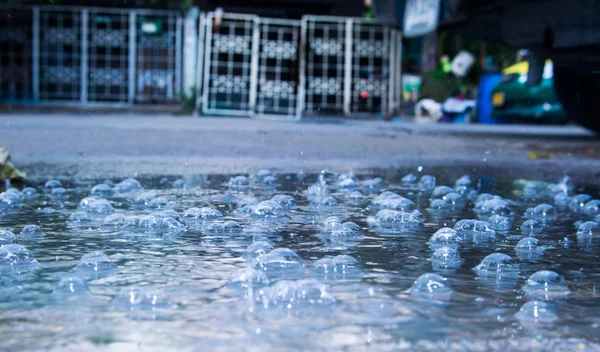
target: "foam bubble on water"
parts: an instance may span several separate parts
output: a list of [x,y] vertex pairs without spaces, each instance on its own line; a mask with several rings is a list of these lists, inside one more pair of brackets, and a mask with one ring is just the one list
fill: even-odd
[[588,216],[588,217],[593,218],[598,215],[600,215],[600,200],[594,199],[592,199],[586,203],[583,209],[583,213]]
[[20,238],[25,239],[38,239],[44,236],[44,233],[39,226],[32,224],[30,224],[23,227],[19,235]]
[[600,244],[600,224],[594,221],[587,221],[580,224],[578,228],[576,236],[579,243],[584,246],[594,246]]
[[532,236],[538,235],[542,232],[543,228],[543,224],[536,220],[525,220],[522,224],[520,228],[523,235]]
[[77,210],[86,212],[91,215],[104,216],[114,213],[114,209],[108,200],[96,197],[97,196],[91,196],[82,199],[79,204]]
[[4,192],[0,193],[0,210],[4,209],[10,211],[21,207],[22,203],[22,200],[20,195],[21,194],[17,195],[12,192]]
[[256,300],[261,304],[264,309],[281,309],[288,310],[305,309],[311,307],[328,307],[334,305],[336,302],[335,298],[329,293],[327,285],[315,280],[309,279],[293,281],[283,280],[276,283],[272,286],[265,288],[262,293]]
[[520,322],[526,324],[534,323],[539,324],[552,324],[558,320],[558,316],[555,312],[553,306],[547,302],[535,300],[525,303],[515,315],[515,318]]
[[154,198],[147,204],[148,208],[153,209],[172,209],[175,205],[175,203],[170,201],[166,198],[161,196]]
[[481,277],[494,278],[498,281],[506,279],[510,280],[518,278],[519,273],[519,266],[514,261],[512,257],[502,253],[494,253],[485,257],[473,270]]
[[115,214],[108,215],[103,221],[103,226],[108,227],[117,228],[121,228],[126,226],[128,220],[126,216],[124,214],[118,213],[113,213]]
[[383,187],[383,181],[381,178],[377,177],[376,178],[363,180],[361,183],[361,188],[365,193],[370,194],[380,192]]
[[432,264],[434,270],[439,271],[455,270],[459,268],[462,262],[462,259],[459,252],[456,248],[444,246],[436,249],[431,258]]
[[237,203],[235,212],[237,216],[242,217],[247,217],[252,215],[253,210],[254,206],[258,204],[259,203],[257,199],[252,197],[246,197],[248,198],[244,198]]
[[254,182],[259,185],[269,187],[276,186],[277,182],[276,176],[275,175],[272,170],[267,169],[263,169],[258,171],[254,177]]
[[186,222],[189,221],[199,220],[204,221],[212,221],[220,219],[224,216],[219,210],[209,207],[204,207],[200,208],[192,207],[184,211],[183,217]]
[[271,200],[276,202],[286,210],[288,210],[292,209],[296,207],[296,203],[294,197],[289,195],[280,194],[278,195],[274,195],[271,199]]
[[495,214],[495,215],[490,216],[487,221],[487,222],[492,229],[496,231],[500,231],[504,232],[510,230],[512,226],[512,220],[508,217]]
[[5,244],[18,243],[17,238],[13,232],[5,229],[0,229],[0,246]]
[[229,187],[235,189],[241,189],[246,188],[249,186],[249,182],[248,177],[242,175],[238,175],[240,176],[232,177],[229,181]]
[[150,202],[159,195],[157,193],[156,191],[146,191],[137,195],[134,199],[134,204],[139,208],[143,208],[148,207]]
[[507,217],[512,218],[514,217],[514,213],[510,206],[508,202],[498,197],[491,197],[493,198],[482,201],[478,201],[474,209],[478,216],[480,220],[486,221],[490,216],[495,215],[499,215]]
[[492,229],[490,224],[488,222],[474,219],[462,219],[455,224],[454,228],[457,232],[463,239],[467,239],[472,241],[476,243],[481,242],[486,242],[496,237],[496,231]]
[[523,289],[527,296],[538,299],[551,299],[564,297],[570,294],[571,292],[568,288],[563,277],[554,271],[546,270],[542,270],[536,272],[529,277]]
[[302,259],[295,251],[285,248],[277,248],[257,258],[257,268],[263,270],[270,279],[280,278],[278,279],[296,279],[303,276],[306,268]]
[[62,183],[60,181],[56,180],[53,179],[48,181],[44,184],[44,188],[50,190],[56,188],[62,187]]
[[227,287],[234,289],[238,289],[244,290],[258,288],[268,286],[270,282],[265,272],[250,267],[246,267],[234,272],[228,282]]
[[80,260],[78,264],[75,269],[77,273],[85,276],[86,277],[97,279],[97,278],[105,276],[111,273],[115,270],[116,266],[114,262],[112,262],[108,256],[102,252],[98,251],[94,251],[83,256]]
[[423,175],[419,180],[418,187],[420,191],[429,191],[433,190],[436,186],[436,177],[432,175]]
[[435,215],[440,215],[450,211],[451,207],[449,203],[442,199],[432,199],[429,206],[427,209],[427,211]]
[[462,244],[463,240],[456,230],[446,227],[438,230],[431,236],[428,243],[431,250],[435,250],[442,247],[447,247],[457,249]]
[[87,212],[77,211],[71,214],[70,214],[69,218],[67,221],[68,226],[78,228],[83,228],[88,227],[92,225],[92,221]]
[[463,175],[463,176],[456,180],[455,183],[455,187],[463,186],[466,187],[470,187],[472,184],[472,179],[470,175]]
[[229,220],[227,221],[218,221],[212,222],[208,224],[203,228],[203,233],[211,235],[228,235],[228,236],[240,234],[242,233],[242,228],[238,223],[234,221]]
[[73,276],[62,278],[55,286],[53,293],[62,297],[82,296],[88,294],[88,287],[85,281],[79,277]]
[[430,198],[430,200],[439,199],[443,199],[447,194],[452,193],[455,191],[451,188],[447,186],[437,186],[432,192]]
[[5,244],[0,247],[0,270],[8,268],[14,270],[26,269],[28,268],[37,266],[38,262],[29,251],[24,246],[14,243],[9,244]]
[[334,257],[325,257],[320,259],[314,263],[310,273],[311,277],[317,278],[323,281],[350,281],[361,280],[363,273],[359,266],[359,262],[354,257],[347,255],[339,255]]
[[360,226],[352,222],[342,222],[339,218],[335,217],[328,217],[325,221],[323,226],[320,231],[320,237],[323,239],[333,239],[331,238],[342,239],[346,238],[353,239],[361,239],[363,236],[360,230]]
[[253,243],[247,247],[244,256],[247,260],[253,261],[259,257],[266,254],[274,249],[273,245],[267,241],[261,240]]
[[276,219],[285,216],[286,212],[282,206],[278,202],[271,200],[266,200],[268,201],[263,201],[254,206],[252,210],[252,217],[259,219]]
[[25,187],[21,192],[22,197],[25,199],[30,199],[28,200],[34,199],[38,197],[38,193],[36,189],[31,187]]
[[412,173],[409,173],[401,178],[401,183],[406,184],[413,184],[417,182],[418,178],[418,176]]
[[410,211],[415,209],[415,204],[411,200],[401,196],[395,193],[390,191],[386,191],[377,196],[371,201],[370,208],[375,211],[382,209],[389,209],[406,211]]
[[131,192],[136,191],[142,189],[142,187],[141,183],[137,180],[133,178],[127,178],[122,181],[116,184],[113,189],[115,193],[120,193],[122,194]]
[[426,273],[417,278],[410,290],[410,294],[415,297],[433,300],[445,301],[449,300],[453,292],[447,283],[447,279],[437,274],[431,273]]
[[578,194],[570,198],[568,205],[569,210],[574,213],[577,214],[582,214],[585,206],[588,201],[592,200],[592,196],[588,194]]
[[527,209],[524,216],[529,219],[536,220],[540,222],[545,223],[553,222],[556,218],[557,214],[553,205],[543,203],[545,204],[540,204],[532,208]]
[[535,257],[544,253],[545,248],[541,246],[539,240],[535,238],[531,237],[527,237],[520,240],[515,247],[515,251],[520,258]]
[[102,198],[110,198],[113,194],[113,189],[109,186],[105,184],[101,183],[103,184],[98,184],[92,187],[91,192],[90,190],[90,195],[95,196]]
[[416,210],[410,212],[387,209],[382,209],[375,215],[374,220],[374,225],[381,228],[388,229],[393,229],[397,227],[401,227],[404,225],[410,225],[408,224],[418,225],[423,222],[423,216],[420,211]]
[[64,200],[68,198],[67,190],[61,187],[57,187],[59,188],[53,188],[50,193],[50,197],[55,200]]

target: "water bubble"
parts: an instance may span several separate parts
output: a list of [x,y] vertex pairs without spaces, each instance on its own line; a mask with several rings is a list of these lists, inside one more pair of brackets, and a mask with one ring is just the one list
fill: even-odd
[[305,267],[303,260],[296,252],[286,248],[277,248],[257,258],[257,267],[264,271],[270,279],[278,278],[283,279],[296,279],[301,277],[304,275]]
[[466,187],[470,187],[472,184],[472,179],[470,175],[464,175],[458,179],[455,183],[455,187],[463,186]]
[[286,210],[289,210],[295,208],[296,204],[295,200],[292,196],[288,195],[276,195],[271,198],[271,200],[276,202],[282,207]]
[[577,232],[577,238],[579,243],[583,245],[594,245],[600,243],[600,224],[594,221],[587,221],[579,225]]
[[493,230],[488,222],[479,220],[471,219],[464,219],[459,221],[455,224],[454,228],[457,232],[462,238],[471,240],[474,242],[485,242],[491,239],[495,238],[496,234],[495,230]]
[[126,226],[128,220],[126,216],[124,214],[116,213],[108,216],[104,218],[103,225],[107,227],[121,228]]
[[548,204],[540,204],[532,208],[528,208],[525,213],[526,218],[539,221],[543,223],[551,222],[556,219],[556,210],[552,205]]
[[347,204],[357,206],[361,206],[366,202],[367,198],[367,197],[363,195],[360,191],[354,191],[344,196]]
[[502,253],[494,253],[485,257],[474,269],[480,277],[490,277],[494,278],[498,281],[505,279],[514,279],[518,277],[519,273],[519,267],[510,256]]
[[447,284],[447,279],[437,274],[428,273],[420,276],[416,279],[410,290],[410,295],[417,297],[427,299],[444,301],[449,300],[453,292],[451,288]]
[[146,191],[141,193],[134,198],[134,202],[136,206],[141,208],[148,207],[150,202],[159,195],[154,191]]
[[522,323],[528,323],[549,324],[553,323],[559,319],[553,308],[548,302],[534,300],[526,302],[515,315],[515,318]]
[[245,252],[244,257],[248,260],[254,260],[260,256],[265,254],[273,250],[274,248],[269,242],[265,241],[257,241],[248,246]]
[[37,190],[31,187],[25,187],[21,192],[22,197],[26,199],[34,199],[38,197],[38,193]]
[[245,290],[252,288],[268,286],[270,282],[267,276],[263,271],[255,269],[250,267],[246,267],[237,271],[232,274],[231,278],[228,283],[228,287],[236,289],[240,289]]
[[222,213],[218,210],[213,208],[208,207],[204,207],[200,208],[193,207],[189,208],[184,212],[183,217],[185,221],[196,220],[210,221],[219,219],[223,217]]
[[167,198],[159,196],[159,197],[154,198],[147,203],[148,208],[153,209],[169,209],[173,208],[175,204],[174,202],[170,202]]
[[511,229],[512,225],[512,220],[509,218],[505,216],[497,215],[497,214],[489,217],[487,221],[492,229],[496,231],[508,231]]
[[585,205],[588,201],[592,200],[592,196],[588,194],[579,194],[574,196],[569,200],[568,207],[570,211],[576,214],[580,214],[583,213]]
[[600,214],[600,200],[593,199],[593,200],[588,201],[585,205],[583,209],[583,213],[588,216],[593,218],[594,217]]
[[24,246],[17,244],[7,244],[0,247],[0,266],[9,265],[14,269],[21,267],[28,267],[34,265],[38,263],[28,250]]
[[272,171],[267,169],[263,169],[258,171],[254,178],[255,183],[262,186],[275,186],[277,182],[276,178]]
[[65,189],[61,187],[56,187],[58,188],[53,188],[50,195],[51,198],[57,200],[64,200],[68,198],[67,192],[66,189]]
[[429,240],[429,245],[430,249],[435,250],[442,247],[447,247],[451,248],[456,249],[461,245],[463,240],[456,230],[446,227],[440,229],[433,234]]
[[413,184],[417,182],[418,178],[415,174],[410,173],[402,177],[401,182],[401,183],[406,184]]
[[8,230],[4,229],[0,229],[0,246],[17,242],[17,239],[14,233]]
[[184,189],[186,185],[185,182],[185,180],[180,178],[180,179],[175,180],[172,184],[172,187],[175,189]]
[[3,192],[1,193],[0,194],[0,210],[5,209],[9,210],[13,209],[18,208],[21,206],[21,194],[17,195],[12,192]]
[[40,238],[44,236],[44,232],[40,229],[40,227],[36,225],[31,224],[23,227],[19,235],[19,237],[25,239],[29,239]]
[[285,215],[285,210],[278,202],[270,200],[266,200],[268,201],[263,201],[259,203],[253,207],[252,215],[254,218],[267,219],[279,218]]
[[337,188],[341,190],[353,190],[357,188],[358,188],[359,184],[355,174],[351,173],[346,173],[348,174],[342,174],[338,176],[337,184]]
[[256,299],[261,304],[264,309],[272,309],[279,308],[287,310],[294,309],[304,309],[310,307],[326,307],[334,305],[336,302],[335,298],[327,292],[327,286],[319,281],[307,279],[309,280],[288,281],[284,280],[280,281],[269,287],[263,290],[263,294]]
[[[151,289],[146,289],[135,287],[123,288],[115,300],[115,305],[128,310],[132,312],[136,318],[145,318],[156,319],[158,314],[164,313],[169,309],[173,307],[173,304],[168,297],[162,291]],[[144,316],[145,311],[151,315],[149,316]]]
[[457,249],[452,247],[441,247],[436,249],[434,253],[431,258],[433,269],[437,271],[455,270],[459,268],[461,264],[462,259]]
[[229,187],[236,189],[245,188],[249,187],[249,182],[248,177],[242,175],[231,178],[229,181]]
[[241,200],[237,203],[235,212],[237,216],[242,217],[246,217],[251,216],[255,205],[259,203],[257,199],[250,197]]
[[358,239],[362,238],[362,234],[358,225],[352,222],[344,222],[343,224],[339,218],[331,217],[325,220],[326,221],[320,232],[320,237],[328,239],[337,238],[343,238]]
[[419,190],[423,191],[427,191],[432,190],[436,187],[436,177],[432,175],[423,175],[420,179],[418,184]]
[[379,192],[383,186],[383,181],[381,178],[377,177],[378,178],[368,179],[361,182],[361,187],[363,191],[370,194]]
[[475,207],[475,210],[480,220],[487,220],[490,216],[495,215],[499,215],[511,218],[514,217],[514,213],[507,202],[500,198],[493,197],[493,198],[485,200],[480,202],[478,201]]
[[76,211],[70,215],[68,220],[67,222],[69,226],[74,227],[88,227],[91,225],[92,221],[87,212]]
[[109,198],[111,197],[113,193],[113,189],[109,186],[105,184],[98,184],[94,186],[93,186],[91,190],[90,195],[95,196],[101,198]]
[[87,197],[81,200],[77,210],[86,212],[91,215],[98,215],[105,216],[114,213],[114,210],[110,203],[105,199],[98,198],[98,197],[93,196],[91,197]]
[[62,187],[62,185],[60,181],[56,180],[49,180],[44,184],[44,188],[51,190],[52,189]]
[[523,235],[531,236],[538,235],[542,232],[543,226],[539,221],[535,220],[525,220],[522,224],[520,228]]
[[430,213],[437,214],[442,214],[451,210],[450,204],[444,200],[442,199],[432,199],[429,206],[427,209]]
[[546,270],[542,270],[536,272],[530,276],[522,290],[530,297],[540,299],[550,299],[564,297],[571,293],[566,285],[563,277],[554,271]]
[[415,209],[415,204],[409,199],[403,197],[393,192],[387,191],[375,197],[372,201],[370,207],[374,210],[384,209],[388,209],[408,211]]
[[97,251],[86,254],[82,257],[76,267],[77,272],[91,278],[98,278],[104,276],[111,273],[115,270],[116,266],[109,258],[105,253]]
[[539,255],[544,252],[544,248],[540,246],[540,243],[538,239],[531,237],[527,237],[520,240],[515,247],[515,251],[520,258],[534,257]]
[[417,225],[423,222],[423,217],[421,213],[417,210],[410,212],[393,210],[387,209],[383,209],[378,212],[375,216],[375,221],[377,226],[386,229],[392,229],[402,225],[409,224],[413,224]]
[[118,183],[114,186],[114,192],[123,194],[142,189],[142,186],[140,182],[133,178],[128,178]]
[[56,285],[53,292],[54,294],[62,296],[79,296],[88,294],[88,289],[87,285],[84,280],[78,277],[65,277],[60,280]]
[[454,192],[455,191],[451,188],[447,186],[437,186],[432,192],[430,198],[430,200],[439,199],[443,199],[446,195]]
[[347,255],[337,255],[339,256],[321,258],[313,264],[310,275],[323,281],[339,281],[360,280],[363,274],[358,262],[354,257]]

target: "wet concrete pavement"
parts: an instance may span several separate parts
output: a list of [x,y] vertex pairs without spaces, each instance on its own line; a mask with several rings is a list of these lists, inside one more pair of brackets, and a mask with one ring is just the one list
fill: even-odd
[[557,174],[570,173],[593,183],[600,181],[600,139],[578,126],[549,126],[419,125],[373,121],[310,119],[294,122],[232,118],[202,118],[142,115],[34,114],[0,114],[0,145],[9,149],[16,165],[24,169],[32,178],[65,177],[93,178],[122,177],[140,175],[180,175],[204,173],[237,173],[252,172],[262,168],[276,168],[279,172],[318,171],[325,168],[336,171],[364,171],[376,168],[446,167],[450,170],[461,169],[465,166],[497,168],[509,173],[518,171],[533,177],[555,179]]

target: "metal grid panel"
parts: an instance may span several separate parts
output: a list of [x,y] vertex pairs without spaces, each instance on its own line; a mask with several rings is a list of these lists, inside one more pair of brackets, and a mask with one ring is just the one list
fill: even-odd
[[[177,22],[178,15],[172,14],[136,16],[136,50],[135,55],[137,59],[136,68],[136,90],[135,101],[141,103],[162,103],[173,102],[177,100],[176,63],[176,44]],[[141,31],[141,25],[149,23],[156,25],[160,30],[155,34],[147,34]]]
[[202,109],[204,113],[213,114],[224,114],[251,115],[253,111],[253,91],[256,87],[255,76],[256,53],[258,44],[258,29],[256,16],[247,15],[225,14],[218,29],[214,25],[214,14],[207,15],[207,22],[205,55],[206,61],[205,65]]
[[119,102],[126,103],[128,99],[128,78],[129,24],[128,12],[117,14],[110,12],[93,11],[89,13],[88,26],[88,75],[87,84],[89,101]]
[[387,112],[388,96],[390,89],[390,69],[393,62],[390,57],[391,52],[393,49],[391,45],[391,32],[389,28],[376,24],[358,21],[354,21],[352,27],[353,32],[352,41],[352,78],[351,101],[351,113],[371,113],[382,114]]
[[300,28],[300,22],[260,18],[260,37],[258,75],[256,112],[262,116],[269,115],[295,117],[297,113],[298,87],[299,71],[298,51]]
[[0,100],[10,101],[25,100],[31,100],[33,92],[31,84],[32,80],[32,11],[28,9],[20,9],[2,8],[0,14]]
[[303,86],[304,109],[309,112],[343,113],[345,109],[344,92],[347,78],[345,72],[346,37],[347,33],[346,19],[323,19],[307,15],[303,20],[303,58],[302,72],[305,76]]
[[41,100],[79,100],[81,87],[81,11],[42,9],[40,13],[40,65],[39,92]]

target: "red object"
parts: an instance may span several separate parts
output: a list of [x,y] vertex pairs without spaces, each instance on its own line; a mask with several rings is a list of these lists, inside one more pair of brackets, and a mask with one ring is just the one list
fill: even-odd
[[368,92],[364,91],[362,92],[361,92],[360,96],[363,100],[364,99],[368,98],[369,95]]

